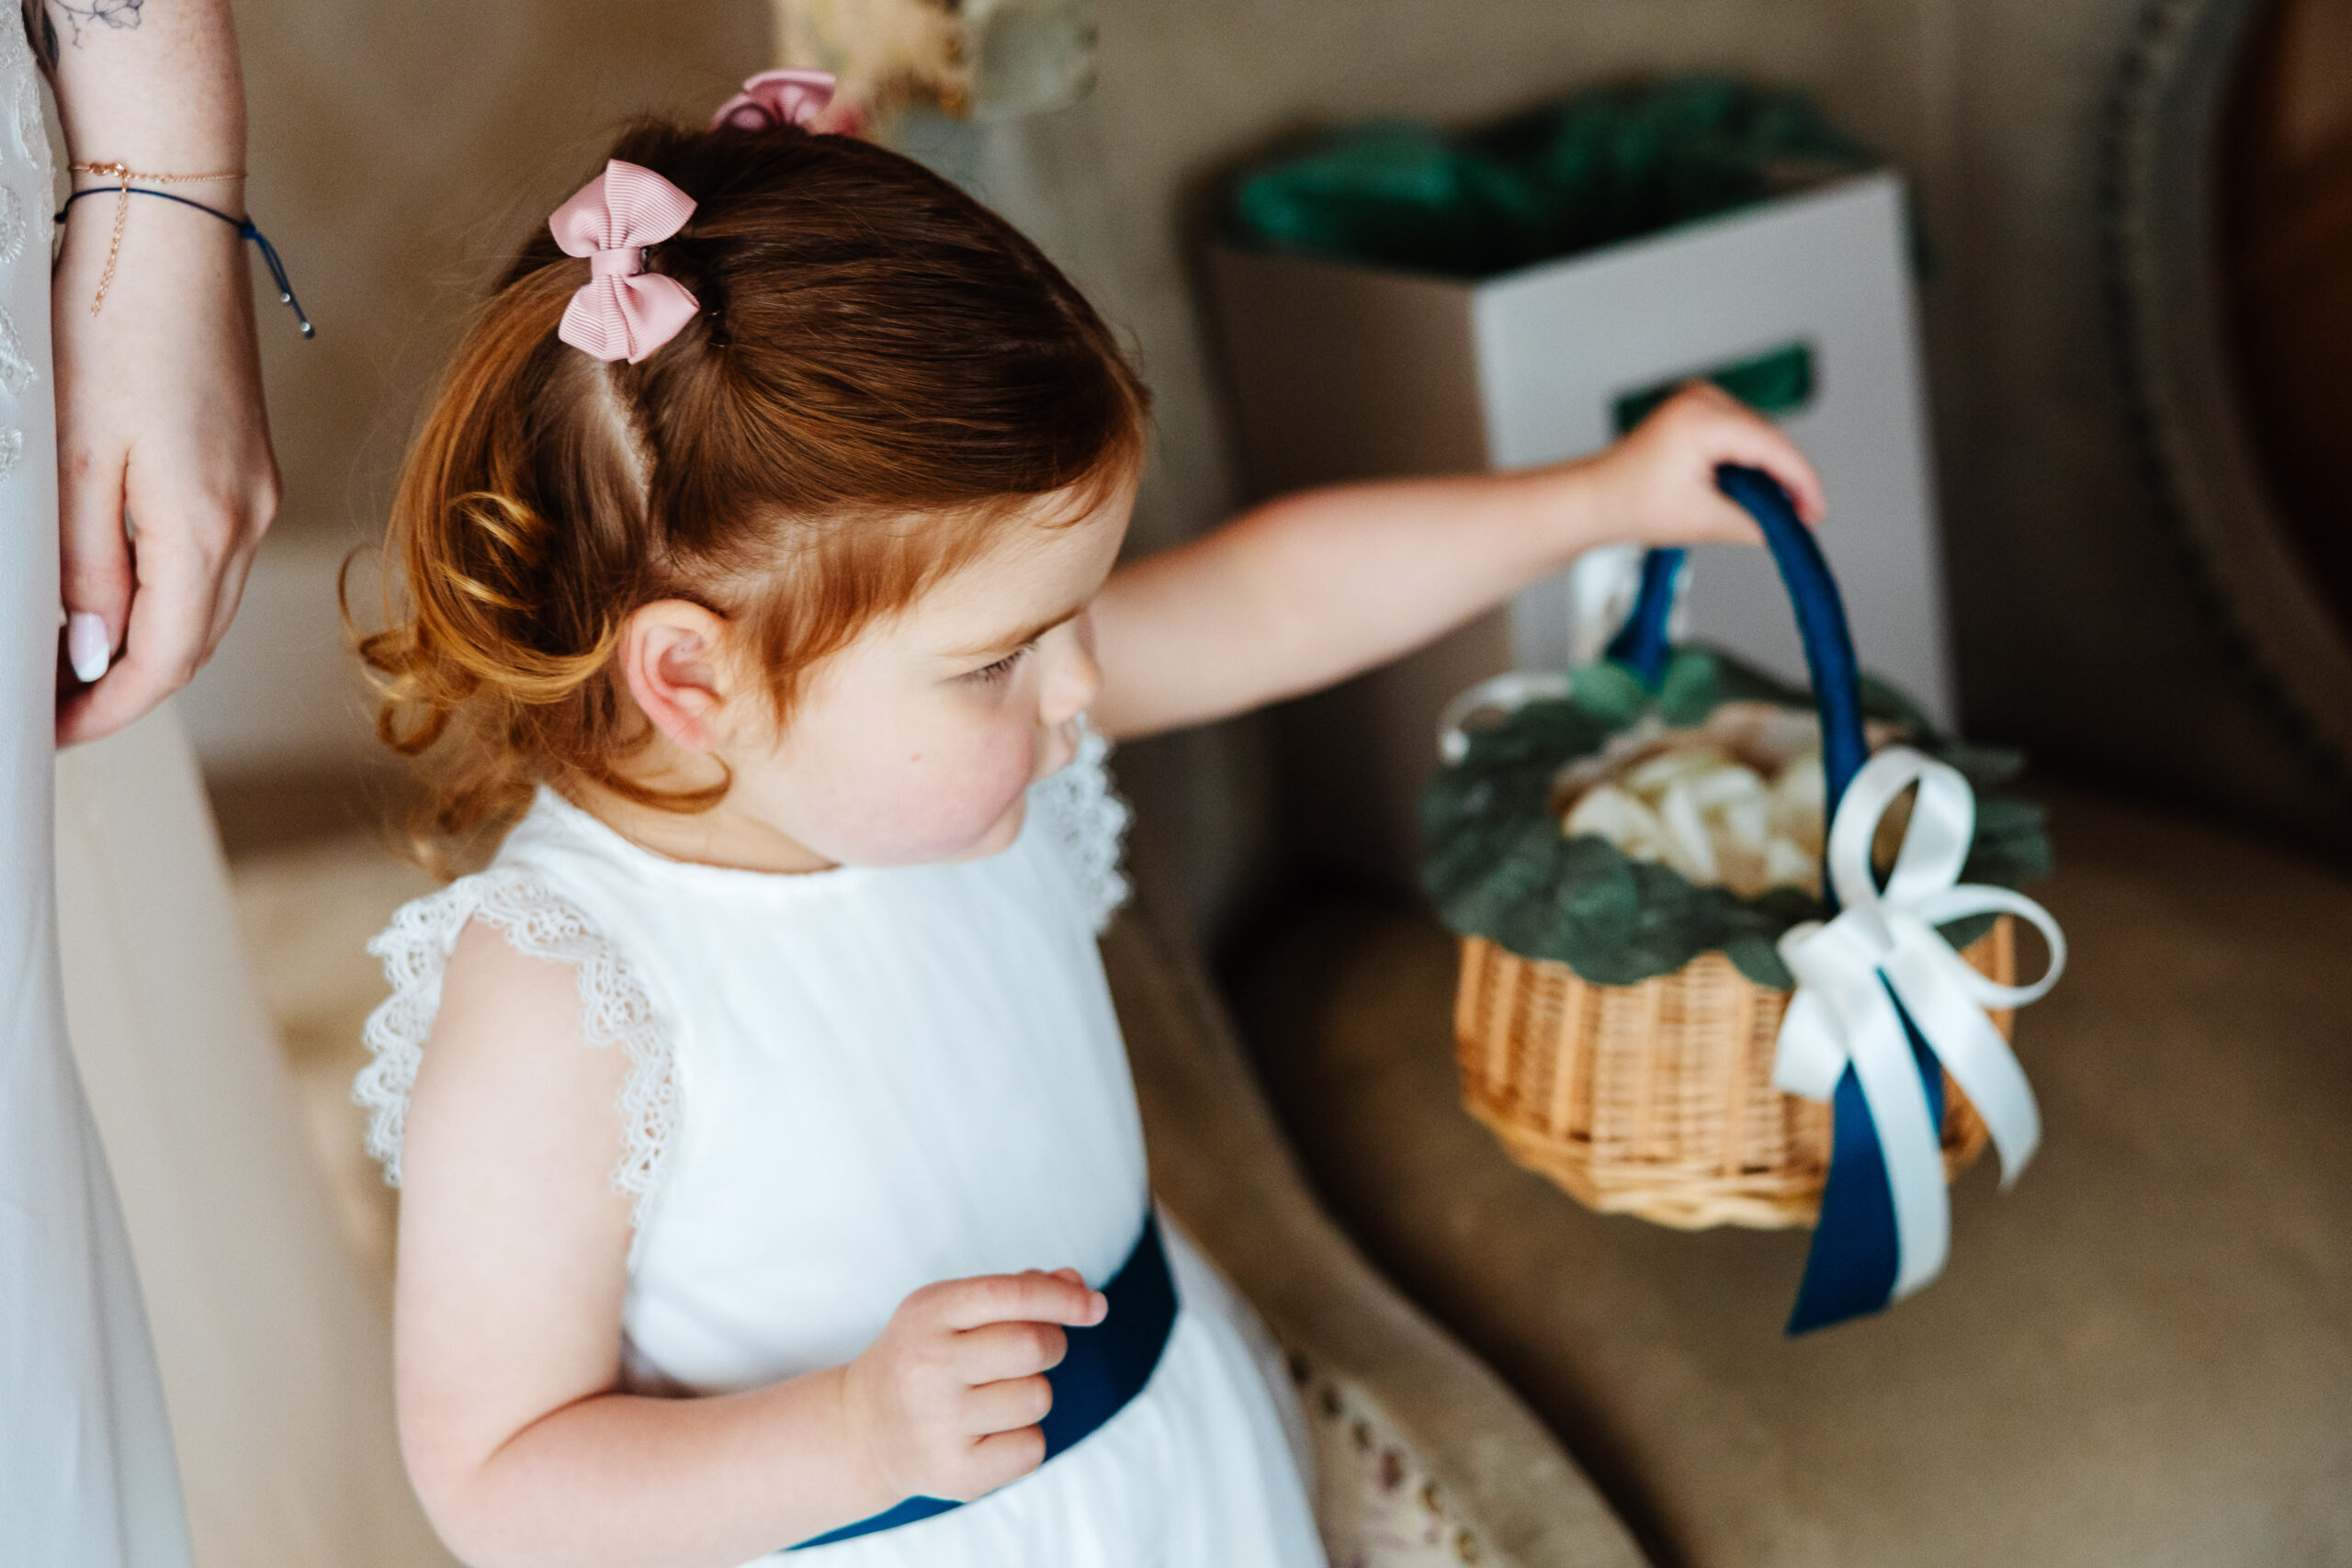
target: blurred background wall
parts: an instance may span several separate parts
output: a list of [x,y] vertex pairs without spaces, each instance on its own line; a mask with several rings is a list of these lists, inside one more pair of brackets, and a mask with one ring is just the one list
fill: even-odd
[[[1298,131],[1385,113],[1468,122],[1609,77],[1702,67],[1804,87],[1915,180],[1937,248],[1924,298],[1963,706],[1976,732],[2028,744],[2048,764],[2202,807],[2313,844],[2352,840],[2347,798],[2266,711],[2153,513],[2132,460],[2103,337],[2097,173],[2101,107],[2141,0],[1100,0],[1099,85],[1074,108],[985,127],[913,114],[898,141],[974,189],[1034,234],[1132,336],[1159,397],[1159,441],[1137,520],[1142,548],[1191,536],[1243,502],[1192,260],[1215,182],[1238,161]],[[186,704],[232,836],[285,829],[290,781],[356,777],[370,745],[325,583],[335,560],[374,534],[401,440],[473,285],[586,173],[614,117],[644,107],[698,116],[775,51],[763,0],[505,0],[490,6],[429,0],[390,9],[343,0],[246,0],[238,7],[253,103],[254,209],[288,254],[321,334],[304,345],[266,305],[263,344],[288,499],[236,631]],[[1131,748],[1122,773],[1143,809],[1144,855],[1209,930],[1246,899],[1275,863],[1262,757],[1249,723]]]
[[[229,642],[180,704],[232,832],[286,833],[308,826],[325,798],[383,766],[368,729],[364,693],[337,617],[333,577],[345,557],[376,540],[404,439],[477,289],[526,231],[591,171],[615,121],[634,111],[714,105],[770,53],[771,17],[759,0],[639,6],[615,0],[420,0],[390,8],[345,0],[254,0],[236,8],[249,98],[254,214],[282,248],[319,336],[303,343],[266,286],[256,292],[268,401],[288,495]],[[354,579],[356,606],[367,610],[373,581],[364,558]]]

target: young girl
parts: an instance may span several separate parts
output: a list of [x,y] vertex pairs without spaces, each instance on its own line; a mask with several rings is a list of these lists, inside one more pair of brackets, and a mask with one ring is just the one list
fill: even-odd
[[1603,540],[1749,540],[1753,529],[1711,482],[1721,461],[1768,468],[1818,515],[1814,477],[1777,433],[1712,391],[1687,392],[1607,455],[1533,473],[1355,486],[1276,501],[1197,543],[1118,569],[1145,440],[1147,396],[1100,318],[1040,253],[993,214],[905,158],[737,103],[711,131],[642,123],[500,280],[458,350],[404,471],[392,526],[410,604],[364,651],[390,685],[383,732],[401,750],[454,750],[433,823],[450,840],[514,820],[492,866],[403,909],[378,944],[395,991],[369,1025],[372,1145],[401,1184],[396,1375],[406,1458],[430,1517],[469,1563],[721,1567],[808,1543],[820,1562],[956,1568],[1293,1568],[1322,1562],[1284,1422],[1245,1312],[1151,1209],[1136,1108],[1093,939],[1125,892],[1103,741],[1210,720],[1330,682],[1421,643]]

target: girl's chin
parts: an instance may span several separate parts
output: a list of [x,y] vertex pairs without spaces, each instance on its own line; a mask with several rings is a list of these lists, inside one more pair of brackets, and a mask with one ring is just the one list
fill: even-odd
[[960,840],[887,843],[869,840],[835,858],[838,863],[894,867],[957,863],[989,858],[1010,849],[1019,838],[1025,818],[1025,792],[1015,795],[1003,813],[975,837]]
[[1018,839],[1025,818],[1025,793],[1015,796],[1005,813],[966,850],[943,858],[958,862],[984,859],[1008,851]]

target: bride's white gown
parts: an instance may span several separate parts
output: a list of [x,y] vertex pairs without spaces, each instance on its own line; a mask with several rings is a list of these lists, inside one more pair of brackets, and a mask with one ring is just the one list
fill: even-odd
[[51,762],[59,590],[49,285],[50,148],[35,68],[14,17],[0,17],[0,1563],[58,1568],[413,1568],[446,1562],[409,1498],[393,1447],[384,1317],[341,1247],[300,1146],[274,1039],[242,953],[225,874],[185,737],[169,711]]
[[[334,1225],[291,1103],[287,1074],[241,944],[226,875],[188,747],[169,708],[107,740],[66,753],[58,762],[58,902],[66,1021],[127,1216],[179,1457],[197,1568],[448,1568],[409,1493],[393,1441],[385,1304],[363,1281]],[[168,1490],[167,1461],[127,1271],[94,1292],[104,1310],[134,1314],[118,1334],[84,1348],[114,1359],[109,1388],[138,1373],[144,1402],[109,1416],[124,1504],[135,1513]],[[178,1565],[173,1555],[17,1555],[12,1501],[0,1501],[0,1564]],[[0,1427],[10,1425],[16,1404],[0,1386]],[[0,1318],[1,1357],[22,1342]],[[84,1515],[97,1495],[71,1500]]]
[[66,1045],[52,897],[51,727],[59,597],[53,389],[49,369],[49,147],[28,50],[13,17],[0,22],[0,1524],[11,1560],[30,1563],[175,1565],[188,1560],[178,1487],[157,1377],[114,1190]]

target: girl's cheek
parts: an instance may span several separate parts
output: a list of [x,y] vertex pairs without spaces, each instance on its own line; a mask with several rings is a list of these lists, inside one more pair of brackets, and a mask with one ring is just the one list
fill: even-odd
[[904,749],[849,784],[835,799],[847,834],[860,841],[839,857],[876,863],[912,863],[954,859],[978,847],[1021,799],[1035,764],[1035,733],[996,728],[975,736],[934,736],[922,749]]
[[942,852],[953,854],[973,848],[1018,805],[1031,781],[1035,766],[1036,743],[1034,727],[1009,731],[1001,729],[960,758],[952,777],[933,771],[923,792],[937,804],[938,842]]

